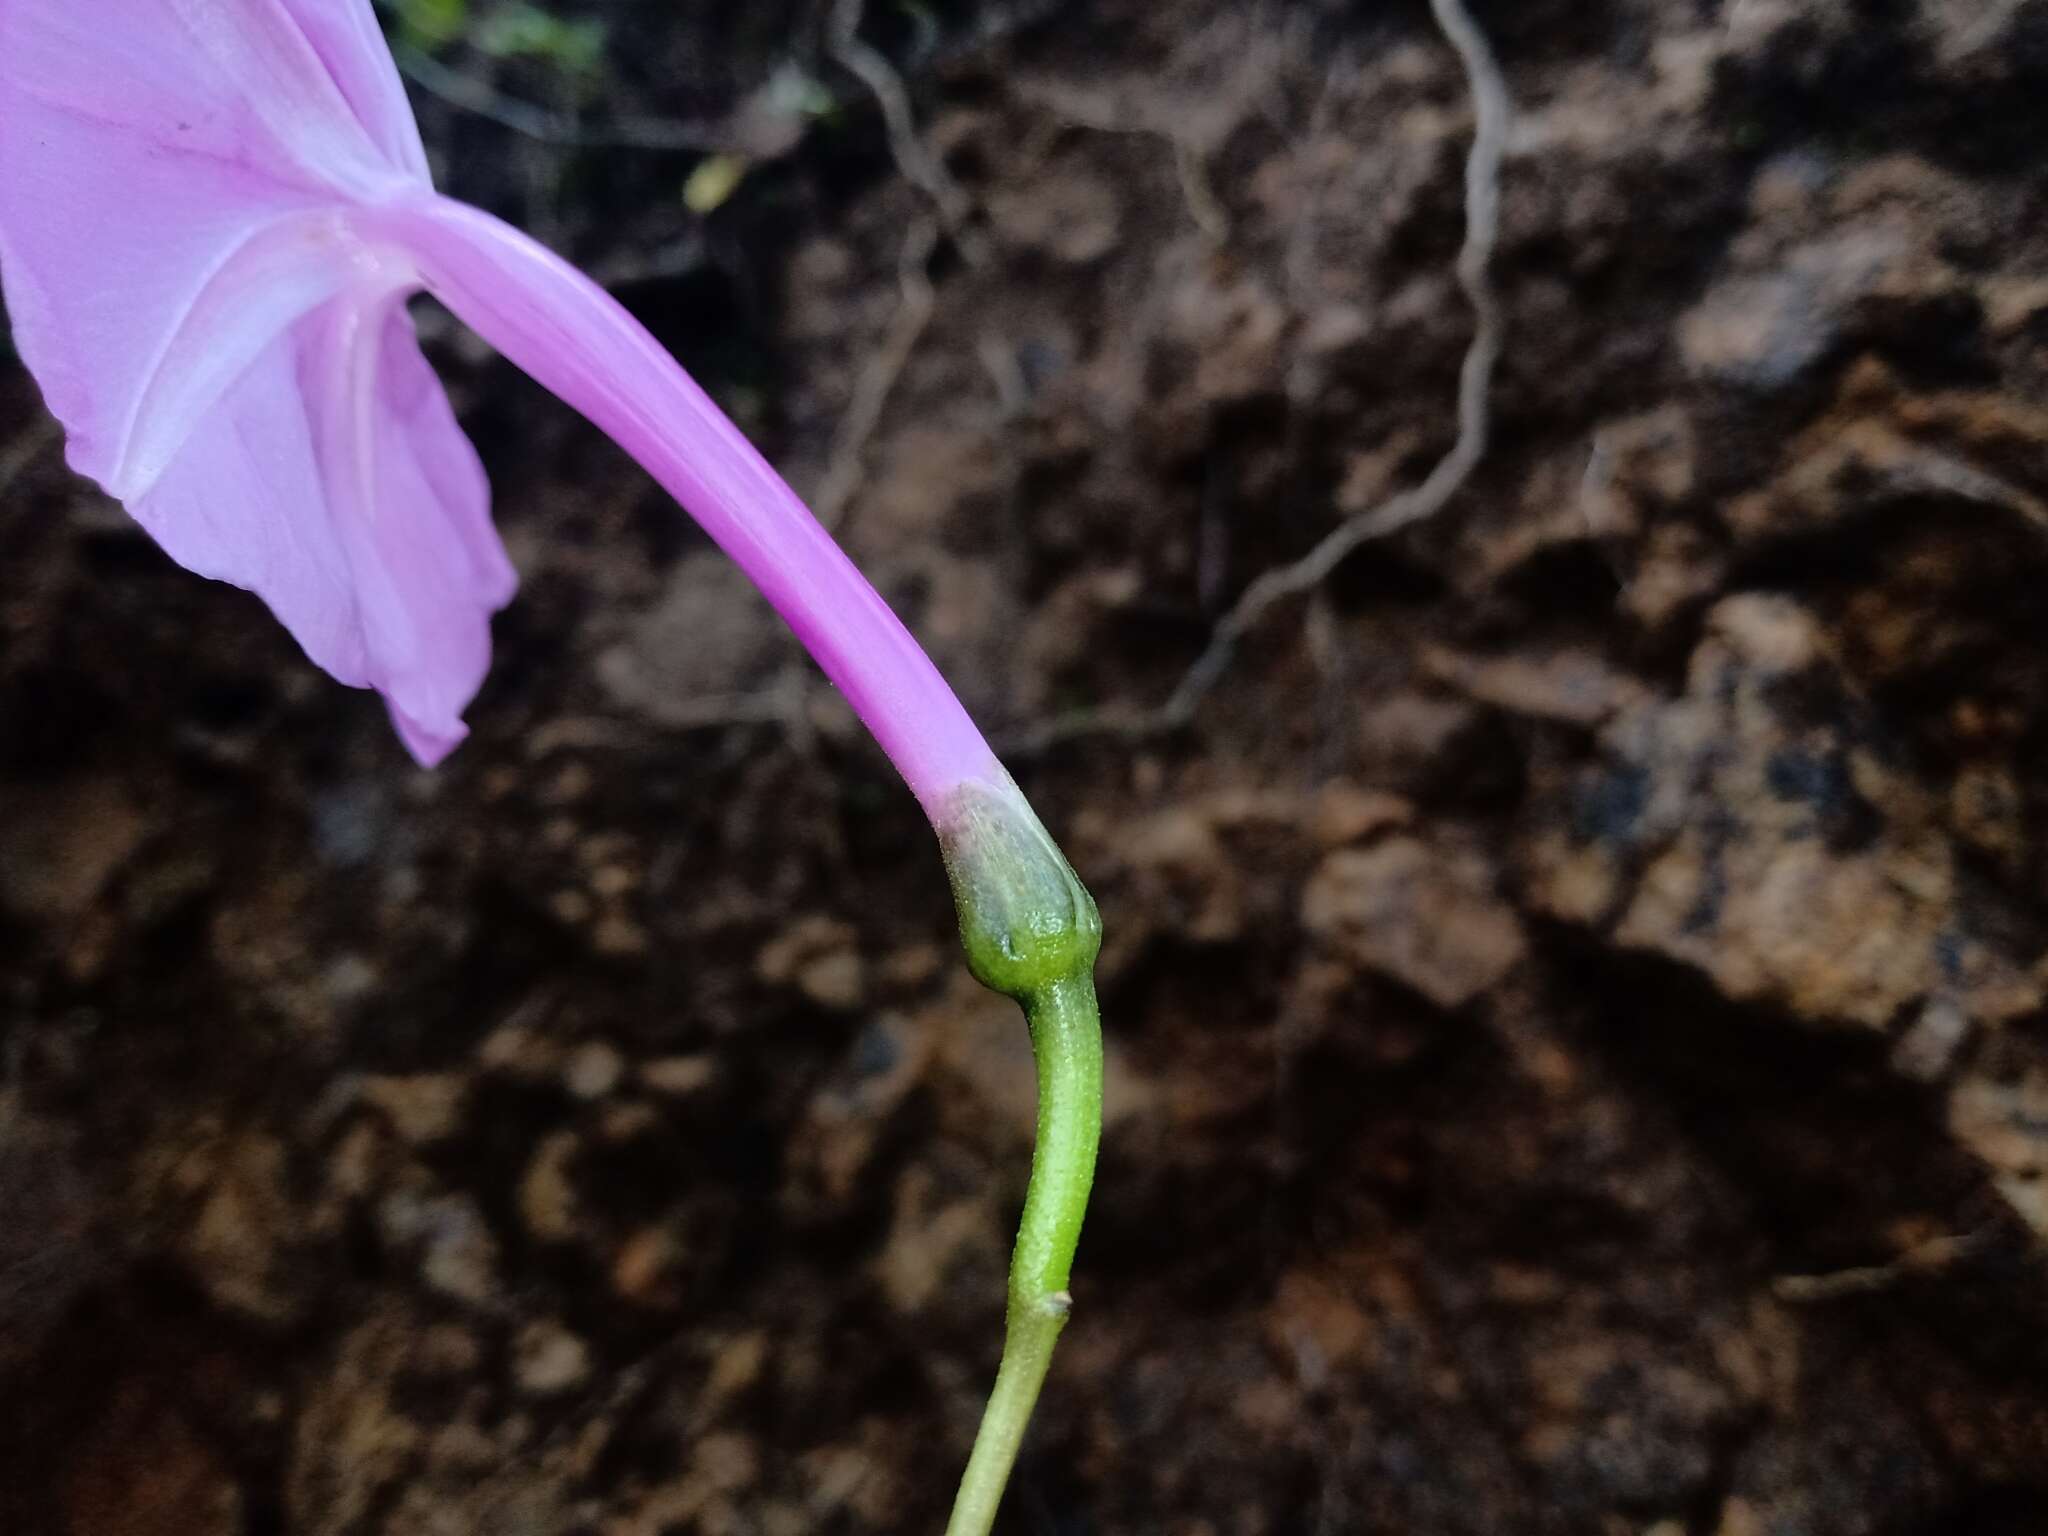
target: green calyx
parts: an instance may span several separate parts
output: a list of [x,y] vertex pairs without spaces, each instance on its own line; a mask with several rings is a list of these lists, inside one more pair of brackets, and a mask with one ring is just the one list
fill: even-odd
[[939,827],[942,851],[955,896],[963,947],[972,973],[987,987],[1023,1003],[1058,983],[1089,975],[1101,944],[1101,922],[1095,903],[1030,807],[1012,784],[967,783],[956,790]]

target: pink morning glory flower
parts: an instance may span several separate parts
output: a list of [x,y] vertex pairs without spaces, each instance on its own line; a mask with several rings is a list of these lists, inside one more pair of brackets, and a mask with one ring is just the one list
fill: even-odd
[[424,289],[622,445],[680,501],[758,585],[868,725],[938,828],[974,973],[1025,1006],[1040,1066],[1040,1128],[1012,1272],[1005,1355],[948,1531],[986,1536],[1070,1301],[1066,1290],[1099,1137],[1102,1057],[1091,971],[1101,933],[1094,905],[937,671],[882,601],[774,472],[661,347],[602,289],[503,222],[436,194],[403,90],[367,0],[0,0],[0,276],[17,346],[66,430],[71,464],[106,487],[181,565],[256,591],[321,668],[384,695],[402,738],[421,763],[434,764],[466,734],[461,718],[489,665],[489,616],[512,598],[516,579],[491,523],[485,475],[417,344],[405,301]]
[[465,736],[461,717],[489,665],[489,615],[512,597],[516,578],[491,524],[485,477],[415,339],[405,300],[423,288],[635,455],[745,569],[847,696],[929,810],[959,781],[1000,778],[986,743],[920,649],[786,486],[664,350],[601,289],[507,224],[434,193],[414,119],[367,0],[0,0],[0,273],[18,347],[67,432],[70,463],[105,488],[185,567],[256,591],[320,666],[344,682],[380,690],[409,749],[431,765]]

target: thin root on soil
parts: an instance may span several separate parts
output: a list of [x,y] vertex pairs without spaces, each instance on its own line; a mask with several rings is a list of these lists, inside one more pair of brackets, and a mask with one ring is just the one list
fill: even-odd
[[1003,743],[1010,756],[1035,755],[1072,741],[1101,737],[1136,739],[1185,728],[1230,667],[1241,641],[1278,605],[1316,589],[1356,549],[1437,515],[1465,485],[1485,453],[1489,432],[1489,391],[1501,348],[1502,315],[1489,275],[1499,227],[1499,182],[1512,109],[1505,81],[1489,43],[1462,0],[1431,0],[1433,13],[1464,67],[1473,97],[1476,132],[1466,161],[1465,234],[1455,272],[1474,314],[1474,332],[1461,365],[1457,404],[1458,434],[1452,446],[1421,484],[1343,522],[1300,559],[1264,572],[1249,585],[1217,625],[1208,644],[1163,704],[1153,710],[1089,709],[1058,717]]

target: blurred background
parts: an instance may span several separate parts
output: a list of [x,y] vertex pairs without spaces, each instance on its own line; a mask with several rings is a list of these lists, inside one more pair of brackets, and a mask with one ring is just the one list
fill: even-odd
[[[1019,1536],[1591,1533],[1595,1536],[2019,1536],[2048,1521],[2048,929],[2048,631],[2048,6],[2033,0],[1473,0],[1514,100],[1489,290],[1458,285],[1476,84],[1422,0],[747,0],[403,0],[385,10],[443,187],[511,218],[592,269],[677,353],[831,523],[989,727],[1101,902],[1111,1079],[1103,1169],[1076,1279],[1077,1308],[1006,1511]],[[252,597],[176,570],[113,504],[68,474],[31,382],[0,347],[0,1526],[22,1536],[738,1536],[937,1531],[991,1377],[1033,1112],[1027,1041],[1013,1009],[965,977],[934,845],[909,795],[760,602],[643,473],[444,317],[421,311],[431,350],[489,467],[522,585],[462,751],[433,775],[409,764],[375,701],[319,677]],[[1422,484],[1451,456],[1421,514],[1263,612],[1189,719],[1157,713],[1252,582]],[[1500,359],[1460,454],[1459,375],[1490,302]]]

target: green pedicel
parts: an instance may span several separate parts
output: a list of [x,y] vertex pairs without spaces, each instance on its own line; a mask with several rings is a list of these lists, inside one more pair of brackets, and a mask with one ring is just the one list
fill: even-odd
[[947,1536],[988,1536],[1069,1308],[1068,1282],[1094,1172],[1101,1125],[1102,1045],[1092,972],[1102,932],[1097,907],[1018,790],[1006,783],[963,785],[940,822],[942,846],[959,913],[962,941],[972,973],[987,986],[1016,1000],[1025,1012],[1038,1069],[1038,1111],[1032,1170],[1010,1273],[1005,1343],[999,1371],[947,1528]]

